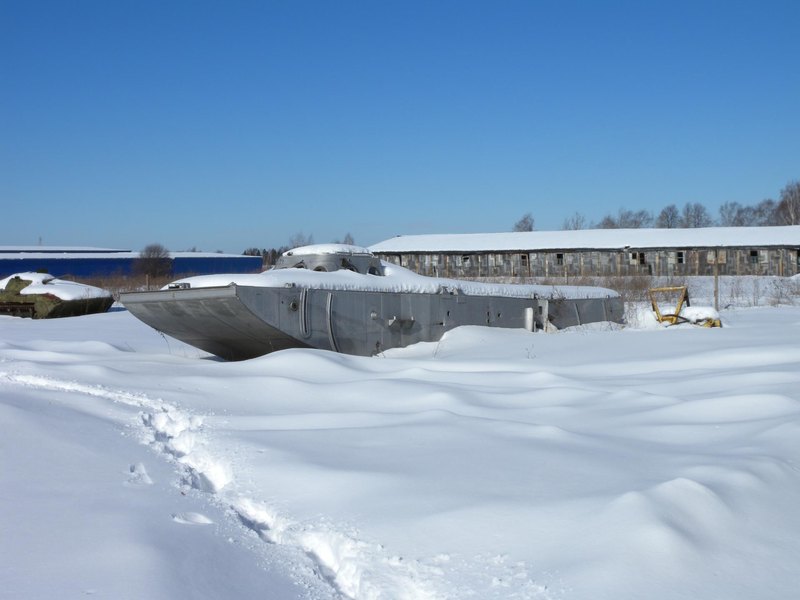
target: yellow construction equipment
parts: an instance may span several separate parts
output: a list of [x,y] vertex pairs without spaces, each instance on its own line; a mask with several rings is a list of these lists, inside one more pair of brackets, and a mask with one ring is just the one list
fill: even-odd
[[[723,327],[717,312],[710,308],[704,310],[684,311],[684,306],[690,307],[688,288],[684,286],[675,286],[659,287],[648,289],[652,307],[658,321],[670,325],[681,323],[690,323],[705,327]],[[675,310],[671,313],[662,313],[659,306],[657,296],[666,294],[677,295]],[[681,314],[683,310],[686,314]]]

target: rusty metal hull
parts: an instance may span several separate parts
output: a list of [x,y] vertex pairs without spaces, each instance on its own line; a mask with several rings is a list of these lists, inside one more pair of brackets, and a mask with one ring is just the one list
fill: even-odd
[[622,321],[622,304],[619,298],[548,301],[544,299],[485,296],[473,296],[445,291],[440,293],[332,290],[293,287],[281,288],[232,285],[222,287],[179,289],[123,294],[121,301],[132,314],[155,329],[227,360],[249,359],[282,349],[308,347],[365,356],[375,355],[385,350],[424,341],[438,341],[446,331],[464,325],[528,329],[532,331],[544,329],[549,322],[559,328],[594,321]]

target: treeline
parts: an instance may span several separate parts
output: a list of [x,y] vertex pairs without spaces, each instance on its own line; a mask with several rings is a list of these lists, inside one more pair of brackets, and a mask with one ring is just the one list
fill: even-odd
[[[719,208],[718,215],[713,216],[702,203],[686,203],[681,209],[675,204],[666,205],[657,215],[645,210],[636,210],[620,209],[617,214],[608,214],[597,222],[590,222],[579,212],[564,220],[562,230],[636,228],[693,228],[717,226],[723,227],[793,225],[800,225],[800,181],[791,181],[781,191],[779,200],[766,199],[754,205],[743,205],[737,202],[726,202]],[[535,222],[531,213],[527,213],[513,226],[513,231],[533,231]]]

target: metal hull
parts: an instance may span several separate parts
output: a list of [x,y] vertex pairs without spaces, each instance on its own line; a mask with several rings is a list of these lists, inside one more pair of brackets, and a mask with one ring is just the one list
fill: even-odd
[[385,350],[424,341],[438,341],[446,331],[462,325],[475,325],[510,328],[543,329],[549,323],[559,328],[597,321],[622,321],[623,307],[620,298],[555,299],[473,296],[445,291],[437,294],[401,292],[332,290],[293,287],[281,288],[232,285],[224,287],[181,289],[122,294],[121,301],[132,314],[155,329],[227,360],[243,360],[292,347],[309,347],[363,356],[375,355]]

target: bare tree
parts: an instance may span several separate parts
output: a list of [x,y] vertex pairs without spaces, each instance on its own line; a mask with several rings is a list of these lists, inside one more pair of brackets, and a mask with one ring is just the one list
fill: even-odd
[[681,214],[681,226],[687,228],[695,228],[708,227],[712,225],[713,221],[705,207],[699,203],[686,203]]
[[606,215],[598,222],[593,224],[593,228],[602,229],[615,229],[619,228],[619,224],[616,218],[610,215]]
[[789,225],[795,225],[800,224],[800,181],[795,180],[790,182],[781,190],[781,197],[777,209],[777,218],[780,224]]
[[650,226],[653,222],[653,218],[651,214],[644,210],[635,211],[623,209],[620,209],[618,218],[619,228],[645,228]]
[[147,245],[140,253],[139,257],[134,263],[134,272],[152,277],[167,277],[171,272],[172,268],[170,254],[167,248],[160,244],[155,243]]
[[723,203],[719,209],[719,225],[725,227],[742,226],[743,212],[743,206],[737,202],[733,201]]
[[355,242],[353,237],[348,231],[345,236],[343,242],[344,244],[349,245],[355,245]]
[[606,215],[599,223],[595,224],[595,228],[606,229],[612,229],[621,228],[632,229],[649,227],[652,223],[653,219],[651,214],[644,210],[634,211],[622,208],[618,212],[617,216]]
[[776,225],[780,224],[779,210],[779,204],[771,199],[765,199],[760,202],[754,207],[751,209],[753,215],[752,224],[756,226],[763,226]]
[[575,212],[574,215],[565,219],[562,226],[562,230],[581,230],[586,228],[586,218],[578,212]]
[[313,244],[313,237],[310,233],[307,237],[302,231],[297,233],[290,237],[289,242],[289,248],[296,248]]
[[655,222],[655,228],[664,228],[671,229],[680,227],[680,212],[675,204],[670,204],[662,209]]
[[533,231],[535,223],[532,213],[528,212],[519,219],[515,224],[513,228],[513,232],[528,232]]
[[766,199],[754,206],[744,206],[736,202],[727,202],[720,206],[719,212],[720,214],[719,224],[722,226],[764,226],[778,224],[780,221],[778,210],[779,208],[775,201],[770,199]]

